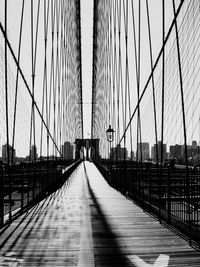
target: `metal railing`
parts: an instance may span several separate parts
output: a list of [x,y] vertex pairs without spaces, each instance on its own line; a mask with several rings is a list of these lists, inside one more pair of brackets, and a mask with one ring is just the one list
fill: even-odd
[[55,162],[45,162],[37,164],[22,164],[18,166],[8,166],[1,164],[0,169],[0,224],[1,228],[5,223],[12,221],[17,215],[22,213],[28,208],[39,201],[43,198],[47,196],[58,188],[65,182],[67,178],[77,166],[81,161],[70,161],[62,163],[54,161]]
[[109,184],[126,196],[136,201],[144,209],[155,214],[159,218],[160,222],[163,221],[175,227],[186,235],[190,240],[196,240],[200,245],[200,170],[190,168],[187,174],[185,168],[178,168],[169,166],[156,166],[155,164],[134,162],[130,161],[114,161],[102,160],[95,163],[106,179]]

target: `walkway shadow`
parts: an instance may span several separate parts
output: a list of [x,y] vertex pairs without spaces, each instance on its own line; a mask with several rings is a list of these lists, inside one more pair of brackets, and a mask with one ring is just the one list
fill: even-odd
[[90,204],[93,235],[94,251],[95,262],[95,266],[113,266],[117,267],[121,266],[126,267],[133,267],[134,265],[127,257],[122,249],[117,236],[113,231],[107,220],[107,219],[100,206],[92,188],[91,188],[86,169],[84,163],[85,174],[86,174],[89,193],[92,203]]
[[[1,254],[3,250],[3,255],[5,255],[13,250],[17,248],[18,252],[18,256],[22,257],[27,245],[27,243],[29,240],[29,236],[34,232],[36,228],[39,228],[42,224],[45,217],[49,211],[49,208],[52,202],[54,202],[57,198],[58,194],[60,194],[62,190],[62,187],[61,189],[54,192],[50,195],[45,198],[47,199],[43,199],[43,202],[37,204],[28,210],[27,211],[27,212],[23,214],[14,228],[12,228],[12,225],[8,225],[5,230],[3,230],[0,234],[1,240],[0,244]],[[23,235],[24,243],[18,249],[18,242]],[[49,219],[49,220],[52,218],[53,214],[50,214]],[[4,232],[8,232],[8,234],[4,234]],[[13,229],[10,232],[9,228]],[[7,247],[7,243],[9,244]],[[12,240],[12,242],[9,241]]]

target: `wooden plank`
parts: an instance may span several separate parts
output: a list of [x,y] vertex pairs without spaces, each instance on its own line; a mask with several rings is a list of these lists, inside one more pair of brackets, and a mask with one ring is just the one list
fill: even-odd
[[22,216],[12,223],[8,229],[1,234],[1,255],[7,263],[12,260],[13,256],[8,259],[7,254],[10,253],[14,253],[14,257],[24,261],[18,263],[18,266],[77,266],[80,240],[80,232],[82,208],[82,201],[80,198],[82,187],[79,182],[80,177],[76,177],[74,172],[62,188],[34,207],[29,213]]
[[81,226],[80,243],[79,253],[78,262],[78,267],[94,267],[95,265],[94,258],[93,243],[92,232],[91,217],[91,213],[89,204],[88,200],[89,198],[88,187],[86,181],[86,176],[84,172],[83,176],[82,183],[83,188],[82,193],[83,208],[82,211],[82,222]]
[[85,165],[81,164],[70,177],[61,189],[56,192],[42,201],[28,212],[20,217],[0,233],[0,266],[43,266],[53,267],[62,266],[105,266],[136,266],[141,267],[149,266],[165,267],[163,266],[178,267],[200,267],[200,253],[193,248],[182,238],[162,225],[152,217],[144,212],[137,206],[118,192],[109,186],[96,168],[92,163],[86,162]]
[[[165,266],[186,266],[191,266],[195,267],[200,266],[200,254],[194,249],[183,239],[168,229],[161,225],[153,218],[144,212],[138,207],[115,190],[109,187],[101,175],[92,164],[87,163],[87,168],[89,184],[89,188],[91,197],[90,201],[92,221],[95,258],[95,266],[153,266],[158,260],[163,265],[155,265],[160,267]],[[141,265],[141,262],[147,263],[151,265]],[[165,256],[159,258],[160,255],[166,255]],[[138,257],[142,260],[137,261]]]

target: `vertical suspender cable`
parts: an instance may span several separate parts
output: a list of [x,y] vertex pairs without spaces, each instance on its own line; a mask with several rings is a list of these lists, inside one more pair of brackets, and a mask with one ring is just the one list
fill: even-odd
[[[42,103],[42,109],[41,114],[42,112],[42,118],[44,115],[45,97],[46,83],[47,82],[46,78],[47,72],[47,66],[46,62],[47,56],[46,57],[47,49],[47,33],[46,10],[46,0],[44,0],[44,8],[43,6],[44,11],[43,16],[44,14],[44,22],[43,20],[44,26],[44,61],[43,78],[43,86]],[[41,120],[41,131],[40,148],[40,157],[42,156],[43,142],[43,124]],[[46,121],[47,123],[47,118]]]
[[140,109],[139,102],[140,80],[140,75],[139,71],[140,67],[140,30],[140,1],[139,4],[139,15],[138,40],[138,50],[137,52],[136,34],[136,27],[135,22],[134,7],[133,0],[131,1],[132,7],[132,16],[133,28],[134,42],[134,46],[135,64],[136,77],[137,89],[138,98],[137,115],[138,113],[137,122],[137,146],[136,161],[138,161],[138,155],[139,145],[138,147],[140,133],[139,129],[140,121]]
[[121,44],[121,2],[120,0],[118,5],[117,3],[117,11],[118,29],[118,77],[119,93],[121,88],[121,104],[122,118],[123,124],[122,122],[123,127],[123,131],[124,131],[125,123],[124,104],[123,87],[122,67],[122,61]]
[[133,111],[130,119],[123,134],[120,139],[119,144],[120,144],[123,139],[124,133],[125,135],[127,131],[130,126],[131,123],[138,109],[138,107],[145,93],[152,78],[152,75],[158,64],[161,57],[163,53],[163,49],[169,38],[171,33],[174,26],[175,20],[175,18],[177,18],[179,14],[181,9],[184,2],[184,1],[185,0],[181,1],[178,7],[176,12],[175,17],[172,22],[170,26],[167,34],[165,38],[164,43],[160,50],[153,66],[153,68],[146,82],[142,92],[141,93],[139,100],[134,110]]
[[[8,83],[7,66],[7,46],[6,37],[5,39],[5,97],[6,113],[6,129],[7,145],[7,158],[8,168],[9,166],[10,161],[9,148],[9,125],[8,108]],[[5,32],[7,38],[7,1],[5,0]]]
[[[124,101],[125,105],[124,110],[124,126],[123,131],[124,131],[126,126],[127,108],[127,99],[128,81],[128,14],[127,10],[128,6],[128,4],[129,3],[125,4],[124,0],[123,0],[123,4],[124,18],[124,23],[125,41],[125,58],[126,56],[125,63],[125,97]],[[126,159],[126,134],[124,137],[124,162]]]
[[[47,41],[48,29],[49,13],[50,0],[48,0],[47,11],[46,13],[46,0],[44,1],[44,5],[45,19],[46,17],[45,21],[46,27],[45,25],[46,30],[45,45],[45,88],[46,104],[46,122],[48,129],[50,128],[49,117],[49,112],[48,97],[47,82],[48,78],[47,80]],[[47,130],[47,162],[49,158],[49,133]],[[47,12],[47,16],[46,14]]]
[[9,185],[9,221],[11,221],[11,205],[12,197],[11,184],[10,169],[9,167],[10,163],[10,159],[9,142],[9,124],[8,107],[8,81],[7,64],[7,44],[6,40],[7,36],[7,1],[5,0],[5,38],[6,36],[5,41],[5,96],[6,114],[6,129],[7,145],[6,150],[7,148],[7,161]]
[[[30,89],[26,79],[24,75],[17,59],[9,41],[5,33],[5,30],[0,21],[0,29],[5,39],[10,52],[14,61],[16,65],[19,69],[19,72],[22,79],[29,95],[30,95],[32,101],[33,97],[33,96]],[[44,125],[48,133],[50,138],[51,138],[52,142],[55,146],[61,155],[59,148],[58,150],[58,148],[56,144],[44,119],[37,104],[34,99],[34,104],[38,114]]]
[[[51,107],[52,97],[52,92],[54,89],[54,56],[54,34],[55,16],[55,1],[53,0],[51,0],[51,36],[52,34],[51,43],[51,62],[50,67],[51,65],[50,78],[49,76],[50,81],[50,85],[49,100],[48,104],[49,106],[48,114],[49,124],[49,128],[51,124],[51,113],[52,105]],[[52,154],[54,148],[52,146]]]
[[[116,43],[117,39],[116,30],[117,10],[117,1],[115,0],[113,7],[113,27],[114,25],[113,34],[114,52],[114,59],[113,57],[114,65],[115,79],[117,91],[117,136],[115,145],[117,148],[117,143],[119,142],[120,134],[120,104],[119,106],[120,100],[120,92],[119,77],[117,65],[117,48]],[[116,151],[116,160],[118,159],[117,157],[118,153]]]
[[[138,0],[139,9],[138,14],[139,12],[138,21],[138,67],[137,74],[138,72],[137,83],[138,101],[139,103],[140,93],[140,69],[141,51],[141,2],[142,1]],[[138,106],[138,117],[137,128],[137,138],[140,144],[140,160],[142,163],[142,145],[141,126],[140,108],[140,103]],[[138,144],[137,145],[138,147]]]
[[[58,73],[58,104],[57,121],[57,139],[58,147],[62,147],[61,146],[61,137],[60,133],[61,129],[61,75],[62,71],[61,67],[62,57],[62,46],[61,42],[62,28],[62,3],[63,2],[59,1],[59,17],[58,24],[60,19],[61,20],[60,23],[61,23],[60,28],[60,37],[58,41],[59,45],[58,53],[59,53]],[[60,11],[61,9],[61,13],[60,15]],[[60,43],[59,41],[60,39]],[[59,145],[60,143],[60,146]]]
[[[124,19],[124,23],[125,41],[125,122],[123,131],[124,130],[125,130],[126,125],[127,111],[127,99],[128,95],[129,77],[128,60],[128,1],[126,1],[126,5],[124,1],[123,1]],[[124,171],[125,181],[124,179],[125,185],[125,195],[128,191],[128,187],[127,180],[128,182],[127,175],[127,171],[126,156],[127,158],[126,151],[126,134],[124,137]]]
[[[63,1],[61,0],[60,3],[61,1],[60,7],[62,12],[61,13],[61,27],[60,44],[60,71],[59,94],[59,123],[58,134],[60,143],[60,147],[62,147],[62,83],[63,75],[62,77],[63,71],[63,16]],[[63,151],[60,152],[63,154]]]
[[[33,33],[34,29],[33,22],[33,0],[31,0],[31,46],[32,66],[32,93],[33,97],[32,100],[31,119],[31,123],[30,142],[30,151],[34,152],[33,153],[33,162],[35,165],[36,161],[36,145],[35,126],[35,107],[34,103],[35,99],[35,69],[36,63],[37,43],[38,26],[39,18],[39,14],[40,0],[38,1],[37,16],[36,24],[36,28],[35,45],[34,42],[34,38]],[[33,190],[32,188],[33,194],[33,199],[35,198],[36,192],[36,180],[35,167],[34,169],[34,173]],[[31,149],[32,139],[32,130],[33,132],[33,150]],[[31,157],[32,156],[30,152],[30,155],[29,162],[32,160]]]
[[190,205],[190,185],[189,176],[188,161],[187,142],[186,124],[185,111],[184,101],[183,82],[182,73],[181,58],[179,42],[179,38],[177,22],[176,15],[175,2],[176,1],[172,0],[173,5],[173,9],[175,21],[175,32],[176,36],[177,52],[178,59],[179,75],[180,82],[181,100],[182,108],[183,126],[184,139],[185,157],[186,175],[186,193],[188,201],[188,207],[189,225],[189,233],[191,230],[191,224]]
[[96,55],[95,57],[96,49],[96,24],[97,26],[96,19],[96,12],[97,14],[96,5],[96,0],[94,0],[93,7],[93,42],[92,63],[92,103],[91,120],[91,139],[95,138],[94,137],[94,123],[95,105],[94,101],[95,97],[95,74],[96,76],[95,67],[95,61]]
[[[115,68],[113,63],[113,48],[112,50],[113,45],[112,30],[113,22],[112,18],[113,2],[114,1],[110,0],[109,11],[109,38],[110,42],[109,49],[109,56],[110,54],[109,61],[109,67],[110,71],[109,84],[110,90],[112,87],[113,97],[113,101],[112,108],[113,106],[112,117],[112,125],[115,130],[116,127],[116,105],[115,107],[116,102],[115,100],[116,96],[116,92],[115,75],[114,68]],[[116,137],[115,140],[116,142]]]
[[[57,84],[58,74],[57,70],[58,66],[58,36],[59,36],[57,28],[58,26],[58,22],[57,20],[58,16],[58,12],[57,1],[55,1],[55,28],[56,32],[55,37],[56,35],[56,41],[55,62],[54,66],[55,72],[55,77],[53,87],[53,137],[56,142],[56,107],[57,89]],[[57,153],[55,148],[53,145],[53,154],[56,158],[57,157]]]
[[[161,148],[160,155],[161,159],[160,160],[161,166],[160,164],[161,171],[159,177],[159,184],[158,188],[159,200],[159,220],[161,223],[161,203],[162,191],[161,193],[162,185],[162,180],[163,164],[164,160],[163,155],[164,150],[163,148],[164,130],[164,106],[165,88],[165,44],[164,46],[165,38],[165,0],[163,0],[162,3],[162,40],[163,44],[162,61],[162,106],[161,117],[162,115],[161,124]],[[157,146],[159,145],[157,144],[156,144]]]
[[[35,119],[34,114],[34,69],[34,48],[33,41],[34,43],[33,36],[33,0],[31,0],[31,60],[32,78],[32,96],[33,94],[32,103],[31,114],[30,137],[30,146],[29,144],[30,154],[29,160],[31,163],[31,154],[32,136],[32,131],[33,133],[33,142],[34,146],[33,153],[36,154],[34,153],[35,149],[35,142],[34,133],[35,129],[34,124]],[[33,159],[35,162],[35,157],[33,154]]]
[[164,44],[165,38],[165,0],[162,0],[162,34],[163,40],[162,38],[163,44],[162,61],[162,108],[161,115],[162,113],[161,130],[161,156],[160,154],[161,160],[161,166],[162,168],[163,160],[163,148],[164,130],[164,106],[165,88],[165,48]]
[[79,52],[79,76],[79,86],[80,94],[81,110],[81,136],[82,140],[84,138],[83,123],[83,103],[82,86],[82,58],[81,41],[81,4],[80,0],[78,0],[78,14],[77,18],[78,24],[78,37],[79,49],[78,54]]
[[149,43],[150,55],[150,59],[152,75],[152,84],[153,98],[153,102],[154,118],[155,132],[156,150],[156,155],[157,167],[158,165],[158,149],[157,142],[158,144],[157,123],[156,105],[155,96],[155,84],[154,79],[153,62],[153,57],[152,46],[151,35],[150,20],[149,9],[148,0],[146,0],[146,7],[147,15],[148,29]]

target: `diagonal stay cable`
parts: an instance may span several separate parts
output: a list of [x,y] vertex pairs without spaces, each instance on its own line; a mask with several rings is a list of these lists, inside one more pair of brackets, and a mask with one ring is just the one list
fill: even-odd
[[37,103],[36,103],[31,91],[24,75],[17,59],[9,41],[6,35],[6,33],[3,27],[1,21],[0,24],[0,29],[4,37],[8,47],[11,53],[16,65],[19,70],[20,74],[29,93],[32,99],[36,109],[46,129],[51,139],[60,155],[62,156],[62,154],[56,144],[55,141],[52,136],[46,124],[38,106]]
[[[16,79],[15,88],[15,99],[14,106],[13,123],[13,132],[12,143],[12,147],[14,147],[15,141],[16,122],[17,109],[18,91],[19,72],[19,71],[18,67],[17,69]],[[19,37],[18,48],[18,54],[17,59],[18,57],[18,63],[20,60],[21,50],[21,46],[22,32],[23,28],[24,10],[24,4],[25,0],[23,0],[22,5],[21,12],[20,29]],[[14,161],[14,150],[12,150],[12,155],[11,160],[13,164]]]
[[176,19],[178,16],[185,0],[182,0],[179,5],[176,12],[169,29],[159,53],[153,67],[149,76],[142,92],[135,108],[130,119],[122,136],[119,142],[120,145],[134,117],[142,99],[145,93],[152,78],[152,76],[156,68],[161,56],[163,52],[164,47],[166,44],[168,40],[173,28],[175,24]]

